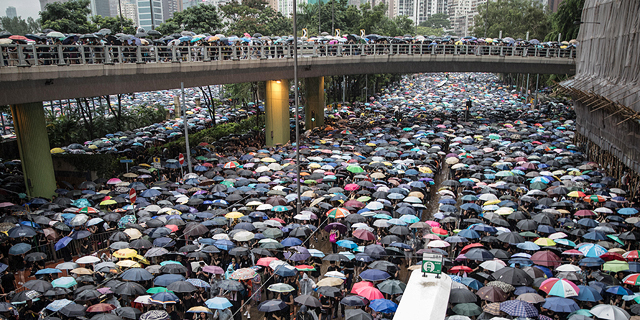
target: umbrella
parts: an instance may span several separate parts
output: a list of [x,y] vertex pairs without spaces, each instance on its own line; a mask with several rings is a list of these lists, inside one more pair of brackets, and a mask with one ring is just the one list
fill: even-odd
[[538,312],[536,308],[531,304],[527,302],[520,300],[511,300],[500,303],[500,310],[512,316],[517,317],[523,317],[534,318],[538,316]]
[[275,299],[273,300],[268,300],[261,302],[258,306],[258,310],[262,312],[276,312],[282,310],[287,307],[283,300]]
[[596,306],[589,310],[592,315],[597,317],[601,319],[614,320],[626,320],[630,319],[631,315],[621,308],[617,306],[601,304]]

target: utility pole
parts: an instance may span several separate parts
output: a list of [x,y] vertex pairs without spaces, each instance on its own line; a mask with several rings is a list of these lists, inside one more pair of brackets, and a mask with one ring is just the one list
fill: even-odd
[[489,0],[486,0],[486,6],[485,19],[484,38],[488,37],[487,36],[488,22],[489,4]]
[[294,98],[295,114],[296,146],[296,192],[297,196],[296,203],[296,214],[300,214],[301,208],[301,204],[300,197],[301,192],[300,184],[301,186],[300,171],[300,142],[299,117],[298,76],[297,72],[298,66],[298,50],[297,27],[297,0],[293,0],[293,26],[294,48]]

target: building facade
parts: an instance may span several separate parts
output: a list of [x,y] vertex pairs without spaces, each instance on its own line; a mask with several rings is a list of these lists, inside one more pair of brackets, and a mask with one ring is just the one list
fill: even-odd
[[17,12],[15,7],[11,6],[10,6],[6,8],[6,15],[8,18],[12,18],[17,17]]
[[91,0],[90,3],[91,15],[96,16],[94,15],[99,15],[104,17],[108,17],[112,16],[111,13],[111,7],[110,0]]
[[139,0],[137,3],[138,26],[143,28],[147,31],[155,29],[159,25],[164,22],[163,9],[162,4],[162,0]]

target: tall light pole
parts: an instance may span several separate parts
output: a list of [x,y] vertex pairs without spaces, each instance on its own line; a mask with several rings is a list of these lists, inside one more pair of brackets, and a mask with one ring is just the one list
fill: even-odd
[[491,0],[486,0],[486,5],[485,20],[484,37],[485,39],[487,36],[488,21],[489,5],[489,1]]
[[295,109],[296,151],[296,191],[297,195],[296,204],[296,214],[300,214],[301,209],[300,194],[300,156],[299,151],[300,147],[299,130],[299,117],[298,86],[298,76],[297,72],[298,66],[298,51],[297,47],[298,43],[297,34],[297,0],[293,0],[293,26],[294,48],[294,105]]

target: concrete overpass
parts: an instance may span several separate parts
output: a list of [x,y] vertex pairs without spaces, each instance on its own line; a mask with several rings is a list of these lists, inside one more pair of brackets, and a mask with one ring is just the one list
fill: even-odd
[[[72,47],[85,54],[80,54],[65,46],[2,46],[3,53],[9,50],[17,53],[3,63],[11,66],[0,68],[0,105],[10,105],[51,100],[179,88],[182,81],[186,87],[284,79],[293,79],[292,46],[268,47],[190,47]],[[530,73],[535,74],[575,74],[575,49],[504,47],[495,46],[411,45],[317,45],[300,47],[298,78],[306,78],[339,75],[393,73],[454,72]],[[40,52],[47,49],[46,57]]]
[[[187,87],[244,82],[266,81],[266,145],[289,142],[289,79],[293,78],[293,45],[257,46],[162,47],[158,46],[88,46],[0,45],[0,105],[11,105],[25,180],[29,196],[51,197],[56,187],[45,122],[42,101],[179,88],[182,82]],[[324,76],[360,74],[443,72],[476,72],[554,74],[575,74],[576,53],[574,49],[421,44],[357,45],[305,45],[299,45],[298,77],[307,83],[307,114],[324,115]],[[323,125],[323,115],[308,123],[311,127]]]

